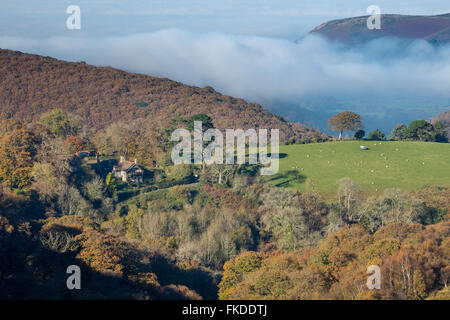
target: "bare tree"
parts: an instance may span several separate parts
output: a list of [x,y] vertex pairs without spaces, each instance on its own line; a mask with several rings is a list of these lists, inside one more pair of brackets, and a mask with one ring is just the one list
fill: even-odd
[[48,231],[48,232],[41,233],[40,237],[39,238],[44,247],[45,247],[53,251],[59,252],[62,253],[66,252],[70,247],[72,243],[72,237],[69,233],[65,232]]

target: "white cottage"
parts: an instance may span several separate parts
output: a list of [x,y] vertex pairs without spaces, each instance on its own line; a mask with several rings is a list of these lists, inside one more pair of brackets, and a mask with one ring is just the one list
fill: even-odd
[[113,166],[113,173],[116,178],[120,179],[125,182],[130,183],[143,183],[143,170],[139,167],[137,163],[137,159],[134,160],[134,162],[126,161],[122,155],[119,162],[117,166]]

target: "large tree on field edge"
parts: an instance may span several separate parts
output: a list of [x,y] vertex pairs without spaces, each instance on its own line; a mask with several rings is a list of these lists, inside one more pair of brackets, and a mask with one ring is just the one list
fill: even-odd
[[335,115],[328,120],[328,124],[332,127],[333,130],[339,132],[339,140],[341,140],[343,131],[355,131],[362,128],[362,118],[359,114],[349,111],[344,111]]

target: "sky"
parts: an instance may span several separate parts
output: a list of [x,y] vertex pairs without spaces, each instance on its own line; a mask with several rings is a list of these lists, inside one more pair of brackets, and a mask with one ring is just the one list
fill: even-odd
[[161,29],[174,28],[195,32],[215,32],[294,39],[322,23],[334,19],[366,14],[366,8],[371,5],[378,5],[384,13],[419,14],[436,14],[450,12],[450,2],[446,0],[348,0],[341,1],[325,0],[156,0],[46,0],[0,0],[0,36],[25,36],[33,38],[42,38],[54,36],[66,35],[70,32],[65,28],[66,8],[70,5],[78,5],[82,11],[82,29],[77,33],[87,36],[112,36],[153,32]]
[[[351,0],[337,2],[329,0],[310,0],[304,1],[282,0],[143,0],[120,1],[100,0],[56,0],[10,1],[0,0],[0,47],[51,56],[70,61],[81,61],[100,66],[107,65],[129,71],[170,78],[190,85],[214,87],[219,92],[261,103],[265,107],[294,121],[305,121],[303,109],[316,112],[315,118],[352,107],[370,121],[369,130],[378,126],[387,131],[401,120],[412,120],[418,117],[431,117],[438,112],[450,109],[450,46],[436,48],[423,41],[418,41],[406,47],[396,40],[382,40],[354,48],[346,48],[306,34],[315,27],[329,20],[364,15],[367,7],[374,4],[378,5],[383,13],[415,14],[422,15],[450,13],[449,0],[381,0],[377,1]],[[68,5],[78,5],[81,10],[81,30],[68,30],[66,25]]]

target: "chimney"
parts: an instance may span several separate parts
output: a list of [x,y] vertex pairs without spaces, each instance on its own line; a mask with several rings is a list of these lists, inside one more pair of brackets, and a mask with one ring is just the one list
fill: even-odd
[[136,165],[137,163],[137,159],[135,157],[134,162]]
[[120,162],[124,162],[125,161],[124,156],[121,156],[120,158]]

